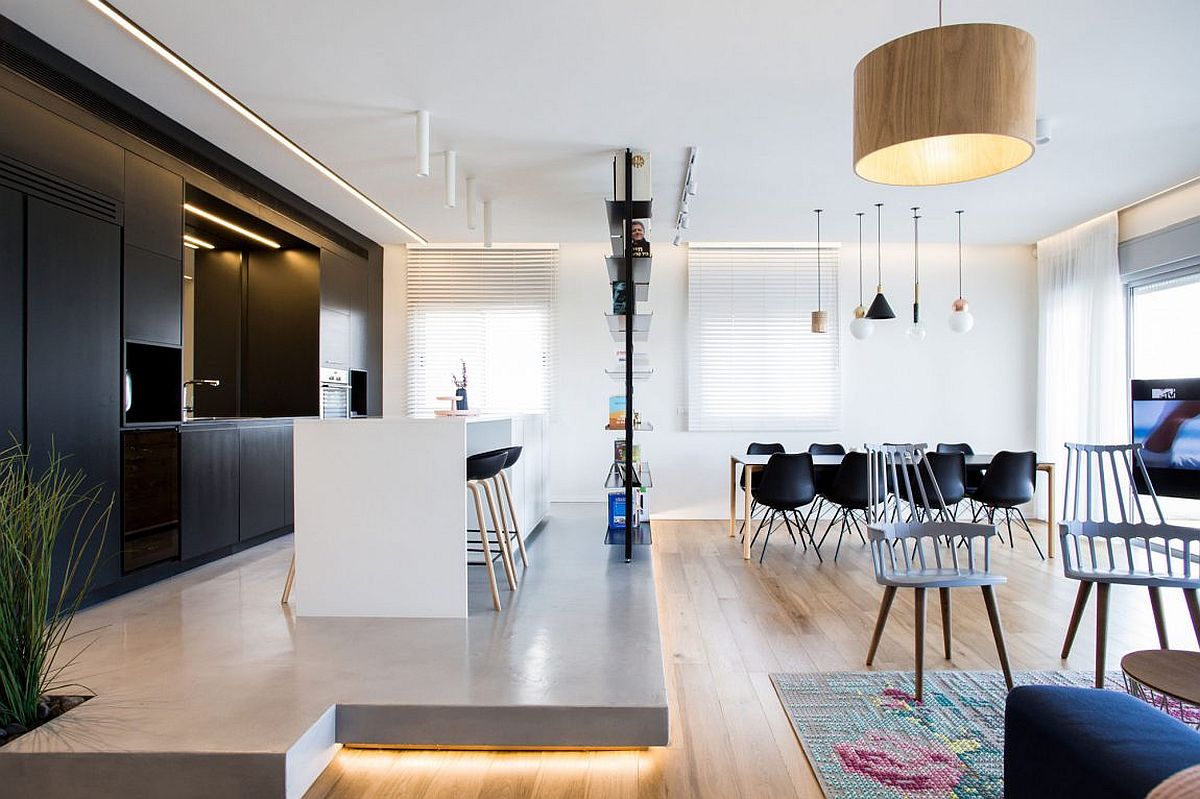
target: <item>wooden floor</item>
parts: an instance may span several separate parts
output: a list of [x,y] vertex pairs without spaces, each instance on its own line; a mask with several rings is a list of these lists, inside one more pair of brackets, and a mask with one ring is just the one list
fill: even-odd
[[[672,741],[669,747],[642,751],[513,753],[343,750],[306,795],[309,799],[345,799],[365,797],[741,797],[821,797],[821,792],[768,679],[771,671],[861,671],[881,592],[872,579],[869,552],[856,541],[843,547],[838,564],[832,564],[832,538],[823,567],[781,533],[774,536],[764,565],[740,559],[740,546],[727,537],[727,522],[654,522],[654,547],[658,599],[671,708]],[[993,566],[1010,578],[998,591],[1013,669],[1091,669],[1094,643],[1094,607],[1089,607],[1071,659],[1064,665],[1057,657],[1077,584],[1062,577],[1060,560],[1041,562],[1028,539],[1016,541],[1016,549],[1001,548]],[[941,659],[940,614],[929,612],[926,668],[999,669],[982,598],[977,591],[955,591],[953,660]],[[1158,646],[1146,591],[1117,586],[1113,589],[1108,668],[1116,668],[1124,652]],[[911,670],[913,657],[912,592],[899,593],[874,666],[882,670]],[[1197,649],[1182,598],[1177,591],[1163,593],[1173,647]],[[1034,529],[1044,541],[1044,527]]]

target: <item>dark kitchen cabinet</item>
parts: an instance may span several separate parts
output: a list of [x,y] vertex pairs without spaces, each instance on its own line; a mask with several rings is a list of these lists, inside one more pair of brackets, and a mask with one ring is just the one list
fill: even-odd
[[242,341],[243,253],[232,250],[206,250],[195,252],[194,307],[194,362],[193,371],[195,378],[219,380],[220,386],[194,387],[192,395],[195,415],[205,417],[228,417],[240,415],[240,382]]
[[[85,486],[100,486],[104,504],[120,490],[121,446],[119,429],[121,385],[121,231],[118,226],[33,198],[27,198],[26,227],[26,374],[27,442],[37,464],[43,464],[50,449],[69,456],[67,468],[85,472]],[[100,560],[92,586],[100,589],[120,576],[120,505],[114,511],[105,534],[92,541],[89,557],[99,546]],[[61,582],[71,536],[60,537],[55,554],[55,585]],[[73,529],[74,518],[68,520],[66,529]]]
[[240,513],[240,444],[238,427],[184,428],[181,434],[181,481],[180,504],[181,528],[181,558],[185,561],[235,544],[239,539]]
[[164,561],[178,560],[180,555],[180,490],[179,431],[173,428],[124,431],[122,435],[123,463],[122,496],[122,572],[127,574]]
[[246,274],[245,333],[242,368],[242,415],[268,417],[316,416],[318,412],[318,393],[320,358],[320,263],[317,249],[249,251]]
[[126,150],[124,164],[125,215],[124,234],[125,244],[178,261],[182,259],[184,183],[181,177]]
[[350,313],[352,291],[351,284],[353,280],[350,261],[328,250],[320,250],[320,301],[321,307],[345,313]]
[[182,261],[127,244],[124,248],[124,269],[123,284],[124,306],[124,336],[130,340],[179,346],[182,342]]
[[292,424],[283,425],[248,425],[240,428],[240,540],[246,541],[293,525],[293,453]]
[[365,370],[369,369],[370,347],[370,322],[368,272],[365,263],[351,262],[352,275],[353,279],[350,283],[350,364],[352,368]]
[[7,448],[15,437],[18,442],[24,440],[24,227],[24,199],[20,193],[0,187],[0,450]]

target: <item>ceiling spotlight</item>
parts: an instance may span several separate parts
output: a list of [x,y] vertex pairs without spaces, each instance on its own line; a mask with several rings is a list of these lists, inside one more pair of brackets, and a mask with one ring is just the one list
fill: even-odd
[[680,246],[683,240],[682,237],[682,233],[676,232],[672,242],[674,246]]
[[684,210],[679,216],[678,227],[684,230],[689,229],[689,214],[687,210]]
[[1050,119],[1042,118],[1038,118],[1035,124],[1035,143],[1039,146],[1047,144],[1051,141],[1053,125]]

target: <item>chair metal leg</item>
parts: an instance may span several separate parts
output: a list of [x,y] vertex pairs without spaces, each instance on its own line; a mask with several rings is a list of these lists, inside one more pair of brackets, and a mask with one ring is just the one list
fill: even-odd
[[[760,554],[760,565],[762,564],[772,531],[775,517],[779,512],[772,509],[770,516],[768,517],[771,521],[771,524],[768,524],[767,533],[764,539],[764,544]],[[785,518],[785,524],[786,522],[786,516]]]
[[1148,590],[1157,633],[1161,649],[1169,649],[1166,624],[1163,612],[1161,594],[1160,588],[1156,586],[1148,586]]
[[1019,507],[1015,508],[1019,521],[1031,539],[1041,559],[1046,560],[1045,556],[1031,528]]
[[284,587],[281,599],[281,604],[286,605],[288,604],[293,586],[295,574],[296,560],[294,553],[291,558],[289,568]]
[[[758,525],[755,529],[755,531],[751,541],[751,547],[753,547],[756,542],[759,535],[762,531],[763,527],[768,521],[772,519],[772,514],[768,513],[760,519]],[[768,524],[768,536],[770,528]]]
[[[808,543],[804,536],[805,536],[806,525],[803,524],[803,517],[798,510],[793,510],[792,514],[796,529],[800,534],[798,539],[806,553],[808,548]],[[795,536],[792,537],[795,544]]]
[[926,589],[918,586],[915,590],[915,616],[914,620],[915,636],[915,699],[920,703],[923,699],[923,671],[925,640],[926,614]]
[[1093,586],[1093,582],[1081,581],[1077,593],[1076,599],[1060,656],[1064,660],[1068,658]]
[[987,585],[982,587],[982,591],[998,653],[1007,688],[1011,690],[1013,686],[1013,682],[1001,620],[993,586]]
[[952,649],[951,645],[952,629],[951,592],[946,586],[939,589],[939,597],[941,609],[944,651],[945,659],[949,660],[952,656]]
[[1109,594],[1111,586],[1109,583],[1099,583],[1097,587],[1096,648],[1096,664],[1095,687],[1102,688],[1104,684],[1109,604]]
[[528,567],[529,563],[523,535],[520,531],[514,504],[512,497],[511,486],[506,474],[503,470],[498,474],[502,482],[507,503],[512,523],[511,533],[516,539],[524,567]]
[[1198,644],[1200,644],[1200,600],[1197,595],[1197,589],[1183,589],[1184,597],[1187,605],[1193,628]]
[[843,509],[842,520],[837,543],[835,549],[834,562],[836,563],[840,550],[840,546],[845,535],[848,531],[849,527],[849,519],[850,513],[849,509]]
[[886,586],[882,599],[874,631],[866,658],[866,665],[871,666],[883,633],[897,589],[895,586]]
[[1005,522],[1008,535],[1008,543],[1010,544],[1010,548],[1015,548],[1014,538],[1012,528],[1012,516],[1010,508],[1004,508],[1005,516]]
[[[518,584],[513,561],[505,523],[502,518],[498,516],[496,504],[492,491],[492,486],[490,482],[483,480],[482,484],[487,505],[496,534],[501,556],[510,590],[515,590]],[[485,524],[480,520],[481,527],[485,536],[488,532]]]
[[484,563],[488,576],[494,609],[500,612],[501,606],[490,547],[478,484],[474,481],[468,481],[467,485],[472,493],[477,517],[481,528],[479,532],[484,556]]
[[781,513],[785,526],[794,545],[797,543],[796,538],[786,511]]

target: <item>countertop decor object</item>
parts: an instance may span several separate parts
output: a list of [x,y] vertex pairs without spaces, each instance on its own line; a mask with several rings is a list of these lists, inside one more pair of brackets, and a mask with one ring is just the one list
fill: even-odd
[[860,60],[854,73],[854,172],[866,180],[887,185],[920,186],[952,184],[991,176],[1019,166],[1031,157],[1035,147],[1036,49],[1033,36],[1017,27],[991,23],[942,25],[940,1],[938,26],[905,35],[876,48]]

